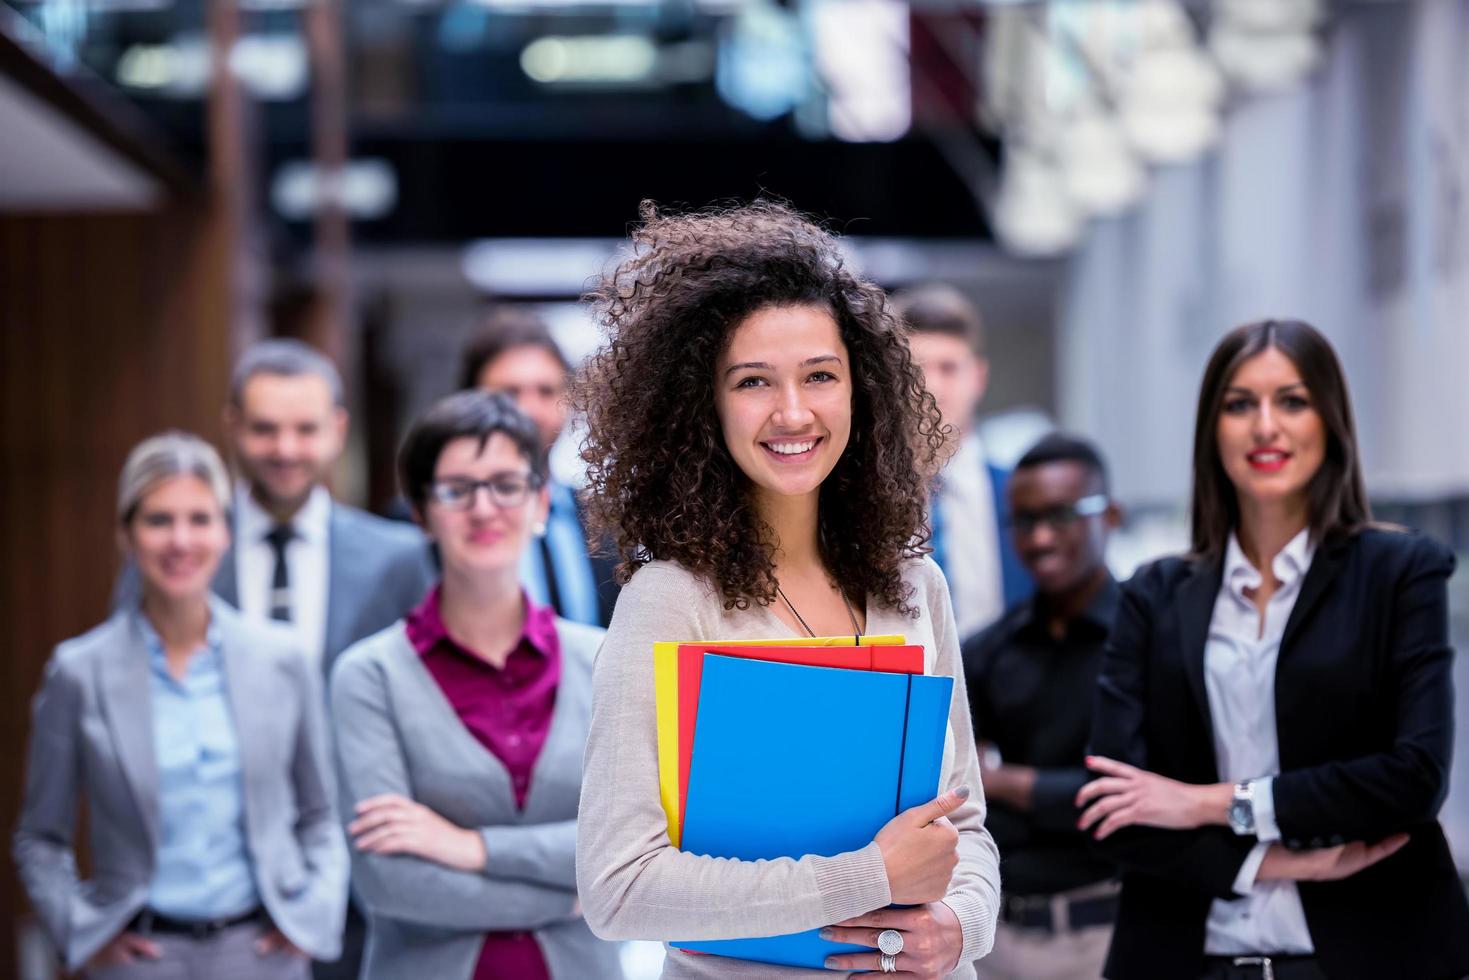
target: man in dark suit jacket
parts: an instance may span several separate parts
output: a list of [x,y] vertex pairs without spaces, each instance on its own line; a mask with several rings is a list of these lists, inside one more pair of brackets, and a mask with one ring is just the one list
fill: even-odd
[[[568,421],[567,386],[573,370],[541,318],[523,308],[505,306],[492,311],[464,351],[460,375],[461,388],[479,388],[507,393],[538,427],[545,453],[549,454]],[[533,600],[552,607],[562,618],[595,626],[608,626],[616,599],[615,562],[600,548],[590,547],[583,504],[572,488],[554,479],[550,481],[550,510],[544,531],[525,553],[520,575]]]
[[909,330],[908,340],[915,363],[923,370],[925,386],[934,396],[944,422],[952,426],[955,449],[939,479],[930,507],[933,557],[945,573],[953,596],[957,630],[962,641],[995,621],[1004,610],[1031,597],[1035,584],[1016,553],[1008,528],[1008,470],[989,461],[972,423],[987,386],[989,363],[986,356],[983,323],[978,310],[960,291],[948,286],[929,283],[895,295],[894,308]]

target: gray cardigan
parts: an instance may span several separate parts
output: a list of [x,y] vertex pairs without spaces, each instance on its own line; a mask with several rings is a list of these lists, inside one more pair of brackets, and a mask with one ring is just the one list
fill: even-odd
[[[652,648],[655,641],[779,638],[793,633],[764,605],[729,610],[708,582],[671,561],[655,561],[640,568],[622,591],[597,664],[593,717],[586,751],[578,861],[581,899],[593,931],[607,939],[696,940],[775,935],[828,925],[888,905],[891,899],[884,863],[877,843],[844,854],[751,862],[691,854],[672,847],[659,797]],[[964,945],[952,980],[974,980],[974,961],[991,949],[1000,893],[998,853],[984,822],[986,812],[947,585],[937,565],[927,558],[904,563],[903,577],[917,615],[911,618],[890,607],[871,603],[866,613],[869,635],[900,634],[924,648],[926,673],[955,677],[940,787],[970,786],[972,797],[948,817],[959,832],[959,861],[945,901],[959,917]],[[671,951],[664,964],[664,980],[784,980],[796,977],[830,980],[845,975]],[[841,787],[832,787],[833,806],[840,806]]]
[[[14,858],[34,908],[69,969],[76,969],[122,929],[146,904],[157,851],[159,782],[152,724],[149,656],[137,609],[116,612],[104,624],[57,647],[35,699],[24,800],[14,840]],[[347,898],[347,858],[330,786],[319,684],[284,629],[249,619],[213,597],[210,611],[221,638],[228,701],[238,737],[244,794],[244,825],[257,888],[270,918],[294,944],[318,959],[338,957]],[[74,856],[73,835],[79,799],[87,800],[92,876],[80,880]]]
[[486,843],[488,862],[481,873],[459,872],[413,856],[364,854],[352,848],[353,884],[368,914],[370,927],[362,980],[469,980],[486,931],[532,930],[554,980],[620,979],[619,948],[594,937],[578,910],[575,877],[576,824],[583,752],[590,719],[592,663],[604,631],[557,619],[563,664],[550,731],[534,769],[524,812],[517,809],[507,769],[465,727],[411,645],[401,621],[349,648],[332,670],[331,698],[343,815],[351,815],[357,801],[384,792],[408,796],[460,826],[480,828]]

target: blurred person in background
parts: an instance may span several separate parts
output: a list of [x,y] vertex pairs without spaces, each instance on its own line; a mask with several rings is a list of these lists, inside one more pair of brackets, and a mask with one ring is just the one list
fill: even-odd
[[1446,585],[1455,563],[1448,549],[1420,533],[1372,524],[1347,388],[1335,354],[1322,334],[1301,321],[1270,320],[1239,327],[1219,342],[1204,372],[1195,433],[1191,553],[1145,565],[1125,587],[1103,662],[1089,764],[1100,776],[1078,793],[1083,825],[1124,869],[1121,906],[1105,975],[1115,979],[1170,977],[1366,980],[1385,977],[1456,978],[1469,974],[1469,906],[1437,816],[1446,793],[1453,734],[1452,652],[1447,635]]
[[1121,523],[1121,512],[1109,497],[1107,470],[1097,450],[1085,440],[1058,433],[1046,436],[1018,461],[1008,485],[1011,531],[1017,552],[1036,583],[1035,596],[1009,608],[1003,618],[963,644],[963,660],[989,810],[988,826],[1000,849],[1004,898],[993,952],[976,966],[984,980],[1081,980],[1100,977],[1117,908],[1116,866],[1093,852],[1078,823],[1075,795],[1090,778],[1084,764],[1102,652],[1117,605],[1119,590],[1104,561],[1108,534]]
[[934,395],[944,422],[953,427],[954,450],[938,479],[930,507],[932,557],[944,571],[951,591],[959,636],[963,640],[996,620],[1005,609],[1029,597],[1034,587],[1006,533],[1008,471],[988,460],[976,428],[976,412],[986,390],[989,372],[983,323],[978,310],[960,291],[947,285],[927,283],[894,295],[894,311],[906,325],[912,357],[923,373],[925,388]]
[[348,650],[334,669],[331,691],[344,812],[353,841],[354,880],[371,922],[363,980],[573,980],[621,977],[617,947],[595,938],[578,910],[574,866],[582,754],[590,721],[592,664],[603,630],[567,621],[528,596],[519,581],[520,558],[541,528],[549,506],[543,446],[535,426],[506,395],[469,390],[444,399],[413,424],[399,455],[400,480],[417,519],[440,548],[443,579],[406,618]]
[[[543,452],[547,457],[568,422],[567,388],[573,370],[542,319],[529,310],[503,305],[489,315],[462,355],[460,387],[505,392],[535,424]],[[606,627],[618,594],[613,563],[590,544],[581,503],[573,489],[548,477],[550,508],[544,531],[524,553],[520,572],[532,599],[571,621]]]
[[348,422],[340,376],[329,358],[296,339],[267,340],[247,350],[235,367],[224,420],[241,480],[235,492],[235,544],[213,585],[218,594],[247,613],[289,624],[299,635],[303,649],[325,678],[335,657],[348,646],[392,623],[421,599],[435,577],[427,545],[421,533],[333,500],[326,481],[345,444]]
[[[347,895],[347,857],[328,782],[321,687],[286,630],[250,620],[209,594],[210,582],[229,543],[227,475],[216,451],[195,436],[167,432],[134,448],[121,475],[117,510],[119,537],[139,576],[141,598],[98,627],[57,647],[35,700],[24,799],[14,842],[15,860],[32,905],[67,967],[95,980],[297,978],[309,976],[308,957],[337,957]],[[79,879],[73,837],[81,800],[87,808],[92,876]]]
[[[273,338],[247,349],[234,368],[225,424],[241,479],[234,493],[234,547],[222,563],[213,585],[216,593],[248,614],[289,624],[323,684],[336,657],[351,644],[390,625],[420,601],[434,580],[431,554],[422,533],[334,500],[327,486],[331,469],[343,450],[349,423],[339,371],[325,355],[298,340]],[[355,906],[349,908],[341,960],[315,967],[316,980],[357,980],[366,926]]]

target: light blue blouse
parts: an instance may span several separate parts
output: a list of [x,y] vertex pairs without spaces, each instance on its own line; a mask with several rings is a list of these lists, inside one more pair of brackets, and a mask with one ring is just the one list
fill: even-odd
[[176,680],[168,671],[163,642],[145,618],[139,616],[149,651],[154,743],[160,786],[159,813],[160,838],[148,904],[152,910],[172,917],[188,919],[224,918],[246,913],[260,903],[245,837],[243,788],[239,748],[227,694],[220,639],[217,630],[211,625],[203,648],[194,655],[182,680]]

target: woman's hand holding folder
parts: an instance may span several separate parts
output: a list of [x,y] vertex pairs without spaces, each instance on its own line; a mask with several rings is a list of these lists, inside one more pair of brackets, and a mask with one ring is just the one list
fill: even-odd
[[880,934],[887,929],[902,932],[904,941],[895,963],[899,974],[919,980],[938,980],[956,970],[963,947],[963,931],[957,915],[942,901],[919,907],[880,909],[821,930],[823,939],[872,947],[874,952],[837,955],[828,958],[824,967],[829,970],[876,971],[881,969],[881,960],[876,954],[880,946]]
[[960,786],[941,795],[932,801],[899,813],[880,830],[875,838],[883,857],[893,904],[920,905],[941,900],[947,893],[952,875],[958,863],[957,846],[959,834],[946,817],[970,797],[968,786]]

